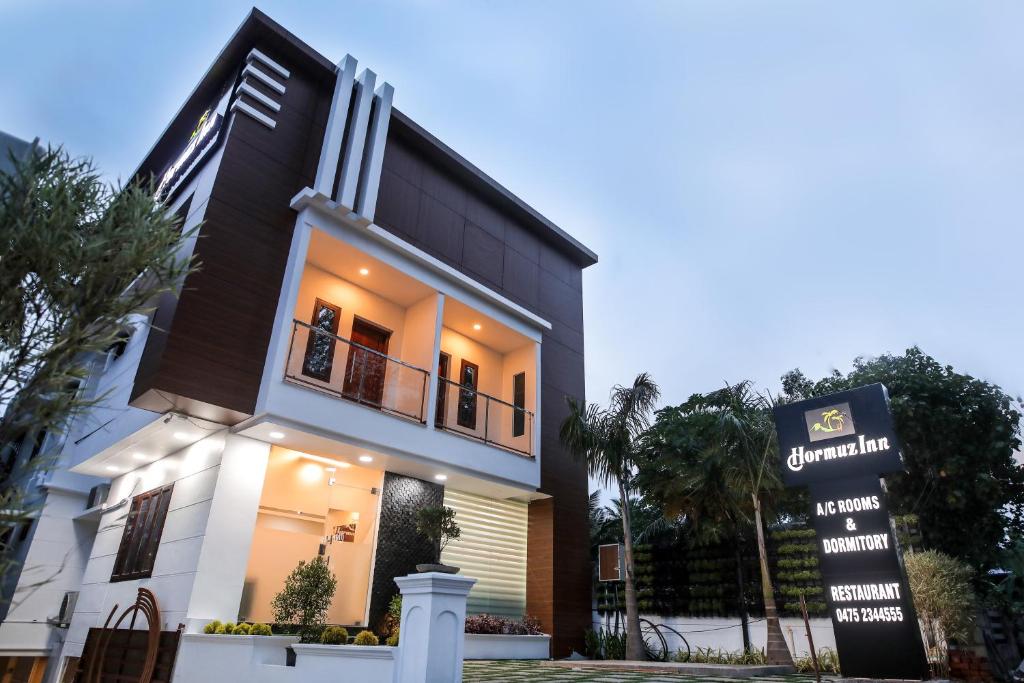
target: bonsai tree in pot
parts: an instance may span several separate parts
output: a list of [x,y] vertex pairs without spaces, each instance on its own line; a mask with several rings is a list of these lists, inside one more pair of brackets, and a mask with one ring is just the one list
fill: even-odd
[[443,506],[421,508],[416,514],[416,527],[418,532],[430,540],[437,549],[435,564],[417,564],[417,570],[421,572],[429,572],[458,573],[459,568],[447,565],[441,563],[441,553],[451,541],[460,538],[461,530],[455,519],[456,513],[451,507]]
[[327,614],[337,587],[337,579],[322,557],[318,556],[311,561],[301,561],[286,579],[284,587],[272,600],[275,622],[296,625],[302,643],[317,643],[325,626]]

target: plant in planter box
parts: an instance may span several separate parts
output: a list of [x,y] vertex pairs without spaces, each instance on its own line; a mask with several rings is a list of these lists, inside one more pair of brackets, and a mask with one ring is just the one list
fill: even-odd
[[347,629],[339,626],[329,626],[322,632],[320,639],[320,644],[342,645],[347,643],[349,635]]
[[337,587],[337,580],[322,557],[317,556],[310,562],[301,561],[285,580],[284,588],[273,598],[272,605],[275,622],[295,624],[302,643],[317,642],[326,621],[326,616]]
[[218,620],[213,620],[205,625],[202,633],[209,634],[216,634],[218,629],[219,628],[223,629],[223,624]]
[[356,635],[353,642],[355,645],[370,646],[374,646],[379,645],[379,639],[375,634],[368,630],[364,630]]
[[272,630],[270,626],[266,624],[262,623],[255,623],[250,628],[250,634],[258,636],[272,636]]
[[457,573],[459,568],[442,564],[440,558],[444,549],[451,541],[460,538],[461,530],[455,519],[456,514],[455,510],[447,506],[421,508],[416,514],[416,527],[418,532],[437,545],[436,564],[423,564],[417,565],[417,569],[422,572],[437,571],[447,573]]

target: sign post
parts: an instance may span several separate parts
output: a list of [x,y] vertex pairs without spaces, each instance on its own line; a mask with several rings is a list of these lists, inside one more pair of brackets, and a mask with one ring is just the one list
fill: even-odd
[[889,515],[881,475],[905,469],[899,444],[894,430],[885,386],[876,384],[777,407],[775,413],[783,481],[788,486],[809,486],[811,514],[817,537],[819,562],[843,676],[847,677],[921,679],[929,676],[921,635]]

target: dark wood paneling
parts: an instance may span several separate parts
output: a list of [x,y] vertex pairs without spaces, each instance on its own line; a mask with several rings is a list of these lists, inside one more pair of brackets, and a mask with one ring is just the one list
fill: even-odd
[[156,313],[162,319],[170,317],[166,335],[160,335],[146,348],[136,381],[133,404],[151,408],[155,396],[167,397],[177,408],[217,406],[222,416],[245,416],[254,410],[263,371],[295,221],[290,199],[313,179],[333,87],[318,73],[310,74],[275,52],[273,45],[257,44],[258,48],[291,70],[284,96],[274,97],[283,104],[272,130],[244,115],[235,115],[224,143],[223,154],[194,252],[201,268],[189,277],[172,311]]
[[583,634],[590,621],[590,564],[586,514],[588,482],[584,465],[574,461],[558,442],[559,425],[566,414],[566,396],[584,397],[583,330],[581,267],[552,243],[468,184],[455,182],[453,175],[420,149],[398,135],[389,133],[375,222],[551,322],[553,327],[542,342],[541,491],[553,497],[530,504],[529,518],[528,573],[528,613],[537,616],[553,638],[553,656],[566,656],[573,647],[581,651]]

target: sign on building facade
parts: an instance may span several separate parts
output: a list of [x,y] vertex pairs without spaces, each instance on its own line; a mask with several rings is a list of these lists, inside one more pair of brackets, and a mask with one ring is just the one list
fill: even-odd
[[880,476],[905,469],[899,442],[894,430],[886,388],[879,383],[852,390],[780,406],[775,409],[783,482],[788,486],[808,486],[810,495],[812,523],[816,532],[820,567],[843,675],[847,677],[921,679],[929,675],[921,635],[887,507],[886,493]]

